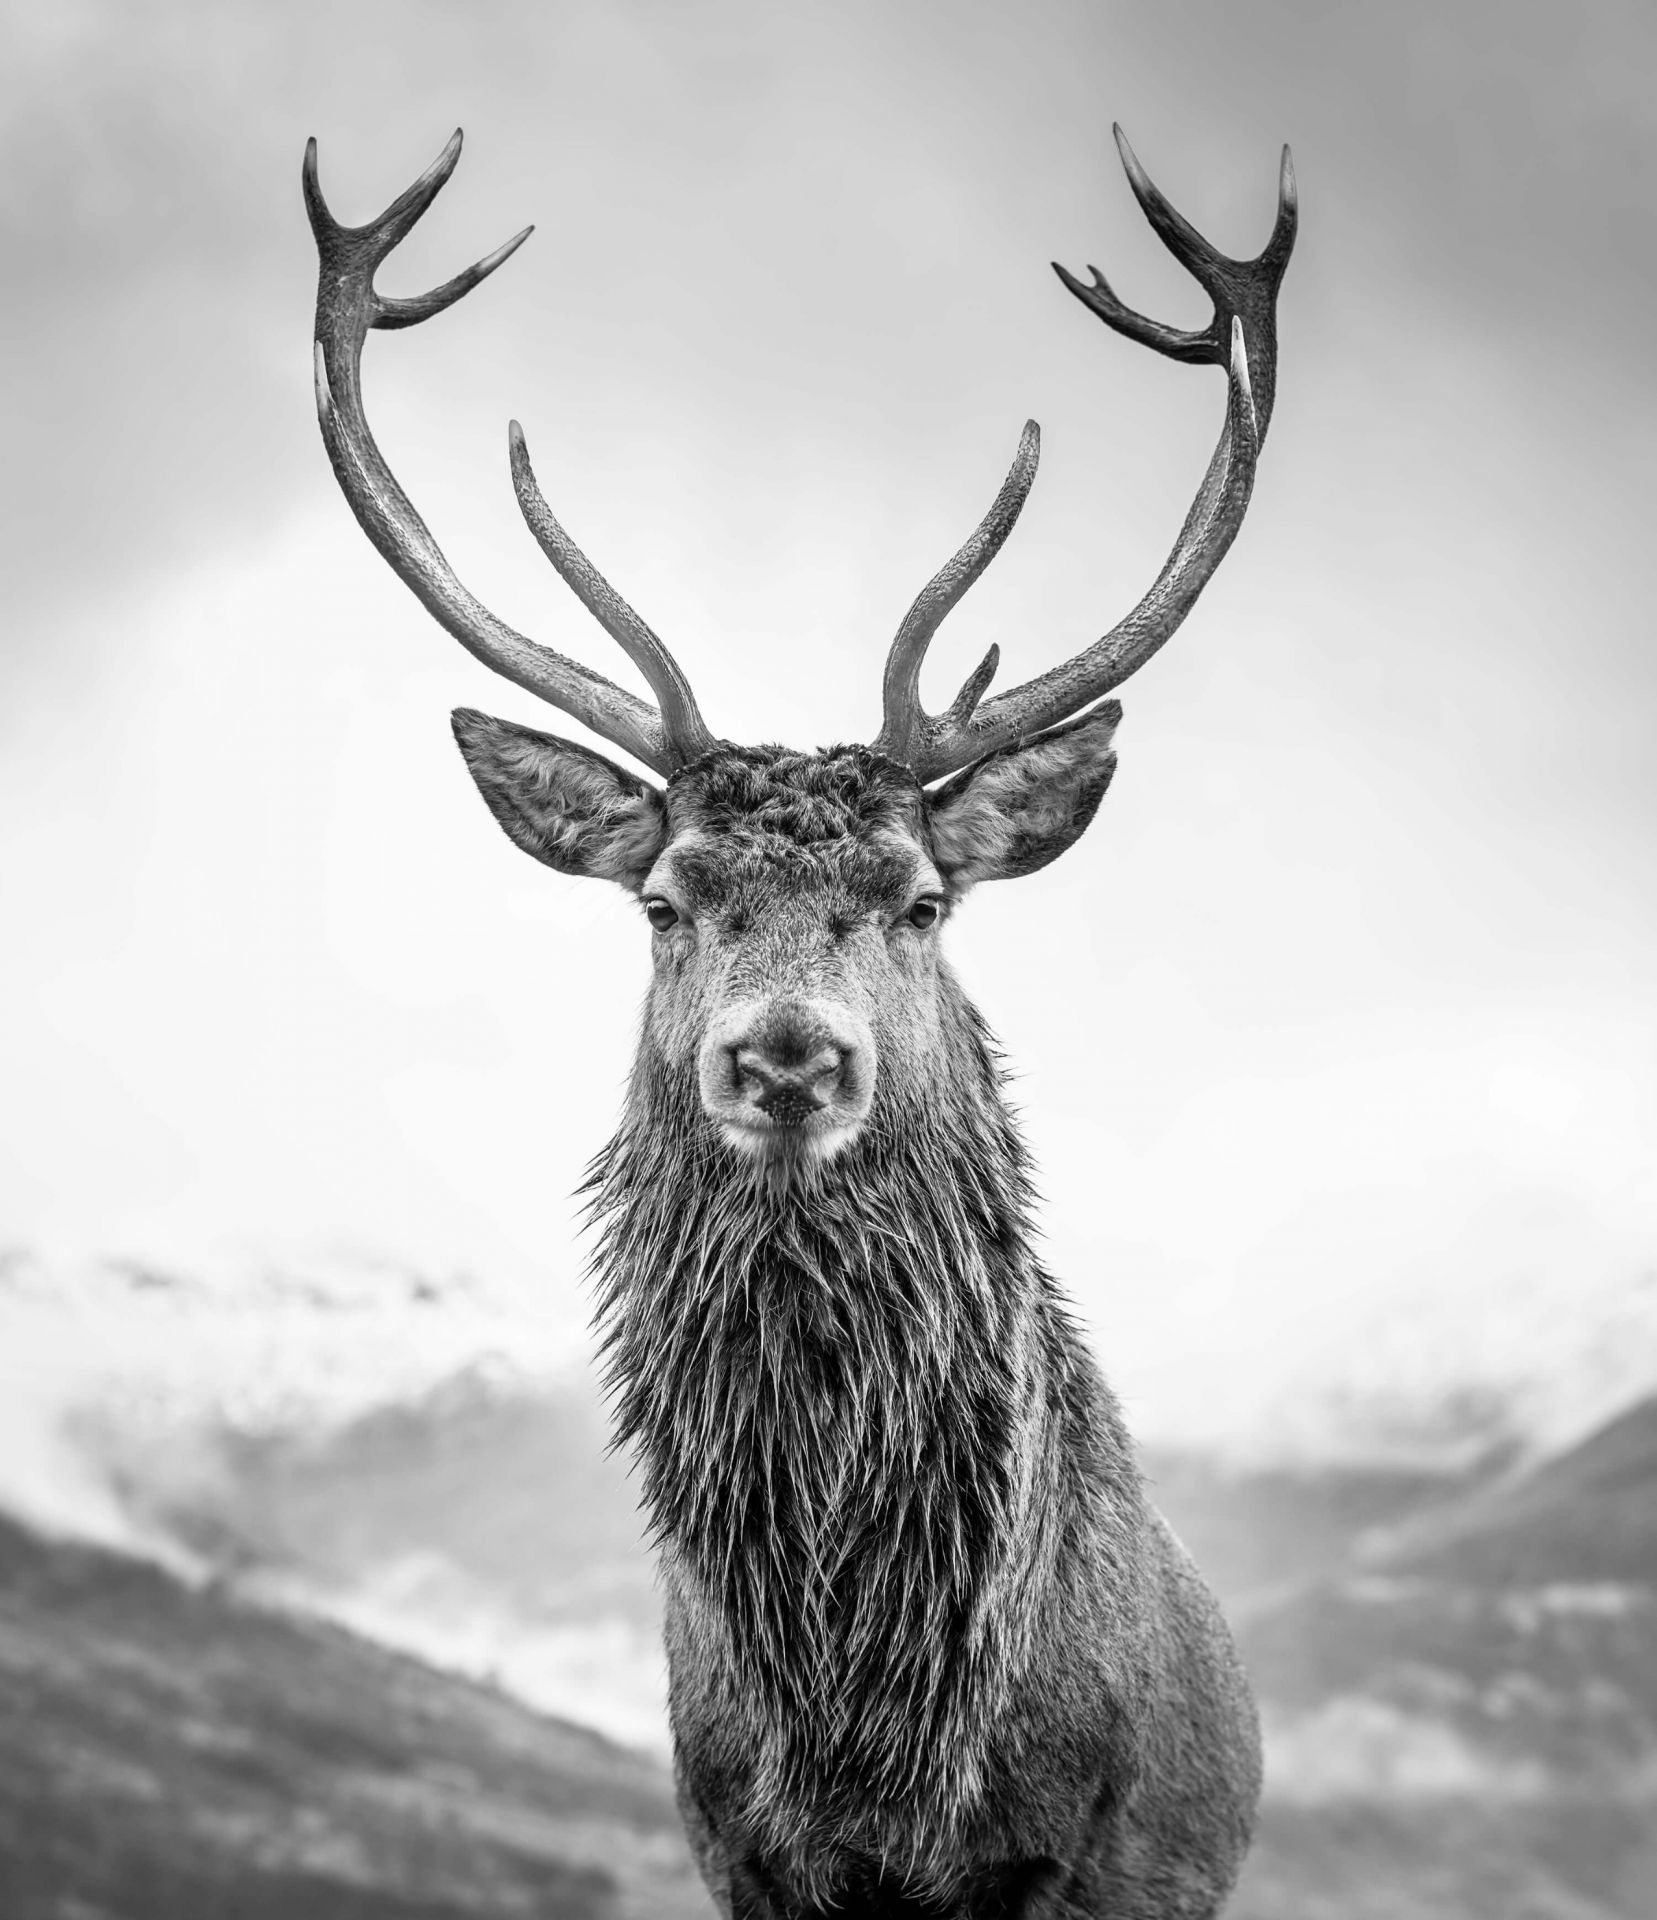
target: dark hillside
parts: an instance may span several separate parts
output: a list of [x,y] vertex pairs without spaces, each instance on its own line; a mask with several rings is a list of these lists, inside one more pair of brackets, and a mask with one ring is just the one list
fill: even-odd
[[11,1920],[435,1920],[533,1915],[533,1920],[684,1920],[708,1912],[685,1855],[664,1770],[585,1731],[532,1714],[487,1690],[442,1676],[328,1627],[256,1611],[213,1589],[194,1590],[161,1570],[99,1550],[47,1540],[0,1519],[0,1914]]
[[1657,1397],[1637,1404],[1574,1448],[1529,1473],[1481,1490],[1378,1541],[1372,1559],[1391,1570],[1445,1574],[1461,1582],[1492,1586],[1637,1582],[1657,1577]]
[[[1267,1806],[1261,1834],[1230,1920],[1653,1920],[1657,1915],[1657,1402],[1623,1413],[1574,1448],[1525,1472],[1506,1471],[1354,1533],[1347,1552],[1317,1576],[1301,1577],[1234,1607],[1243,1650],[1267,1719]],[[1238,1483],[1228,1525],[1246,1529],[1249,1491]]]

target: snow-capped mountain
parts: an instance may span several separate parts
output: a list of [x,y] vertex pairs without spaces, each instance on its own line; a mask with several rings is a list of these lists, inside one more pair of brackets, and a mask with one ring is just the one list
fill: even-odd
[[292,1440],[323,1437],[378,1409],[407,1404],[463,1376],[525,1386],[557,1380],[579,1367],[584,1344],[578,1301],[527,1282],[506,1285],[463,1274],[426,1274],[349,1256],[280,1260],[237,1259],[190,1267],[128,1259],[50,1260],[17,1249],[0,1255],[0,1505],[47,1526],[124,1546],[138,1545],[126,1491],[149,1471],[185,1473],[193,1439],[205,1434]]
[[531,1280],[508,1285],[345,1258],[232,1263],[195,1269],[126,1260],[53,1262],[16,1253],[0,1263],[0,1509],[46,1532],[149,1557],[189,1579],[228,1582],[248,1596],[327,1616],[454,1671],[500,1682],[535,1707],[576,1717],[635,1745],[663,1747],[665,1719],[653,1595],[624,1470],[609,1458],[577,1300]]

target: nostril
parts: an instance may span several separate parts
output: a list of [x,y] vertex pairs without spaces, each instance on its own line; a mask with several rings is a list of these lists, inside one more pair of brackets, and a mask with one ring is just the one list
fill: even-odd
[[742,1089],[749,1083],[761,1091],[770,1086],[777,1077],[778,1069],[766,1054],[752,1047],[744,1046],[731,1049],[733,1084]]
[[783,1125],[796,1124],[828,1105],[840,1081],[845,1059],[840,1049],[826,1045],[803,1059],[780,1060],[774,1052],[742,1046],[733,1050],[734,1082],[750,1104]]
[[819,1049],[799,1070],[802,1083],[815,1090],[820,1090],[826,1097],[839,1082],[844,1064],[844,1055],[839,1048],[830,1046]]

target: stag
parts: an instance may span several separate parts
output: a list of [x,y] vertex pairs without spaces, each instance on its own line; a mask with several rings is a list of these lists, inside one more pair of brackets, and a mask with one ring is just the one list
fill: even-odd
[[1275,229],[1256,260],[1222,256],[1158,192],[1117,130],[1131,189],[1158,235],[1214,301],[1208,327],[1176,331],[1125,306],[1098,270],[1062,282],[1111,329],[1174,359],[1228,369],[1225,427],[1172,555],[1133,612],[1074,658],[988,700],[995,646],[942,713],[922,709],[918,676],[932,635],[1012,531],[1037,469],[1034,422],[987,517],[908,610],[885,663],[882,727],[873,742],[806,752],[718,739],[666,646],[580,552],[541,497],[520,427],[510,425],[510,466],[522,514],[552,564],[645,677],[654,706],[504,624],[462,585],[386,464],[364,417],[359,365],[367,331],[423,322],[493,273],[530,230],[424,297],[382,296],[373,277],[455,169],[462,136],[378,220],[350,229],[329,215],[309,144],[303,188],[321,259],[314,364],[320,426],[337,479],[366,534],[429,611],[468,651],[653,771],[652,782],[583,746],[466,708],[452,716],[459,749],[492,814],[516,845],[561,873],[606,877],[635,896],[652,931],[653,976],[621,1122],[592,1169],[600,1317],[617,1438],[634,1449],[659,1555],[679,1800],[692,1848],[720,1911],[739,1920],[804,1920],[832,1914],[1200,1920],[1219,1911],[1249,1841],[1260,1776],[1255,1708],[1217,1603],[1147,1496],[1119,1411],[1033,1244],[1030,1174],[989,1032],[941,953],[942,928],[970,887],[1045,867],[1089,825],[1115,772],[1116,687],[1175,632],[1239,530],[1273,406],[1276,294],[1296,234],[1297,190],[1285,147]]

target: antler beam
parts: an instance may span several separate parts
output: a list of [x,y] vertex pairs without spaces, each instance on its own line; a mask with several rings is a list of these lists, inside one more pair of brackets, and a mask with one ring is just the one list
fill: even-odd
[[919,706],[918,679],[926,648],[944,615],[993,557],[1013,525],[1034,476],[1037,440],[1034,422],[1027,426],[1018,459],[986,521],[916,601],[892,645],[885,675],[885,717],[876,749],[909,765],[922,783],[937,779],[991,752],[1046,729],[1115,689],[1174,634],[1223,558],[1242,524],[1276,393],[1276,295],[1294,245],[1299,201],[1290,150],[1282,149],[1277,218],[1265,249],[1253,261],[1234,261],[1207,242],[1152,184],[1118,125],[1113,131],[1132,190],[1159,238],[1212,298],[1215,313],[1207,328],[1182,332],[1128,309],[1095,266],[1089,286],[1055,263],[1061,281],[1110,328],[1177,361],[1225,365],[1229,375],[1227,414],[1219,443],[1172,552],[1150,590],[1125,619],[1076,657],[980,706],[999,655],[994,646],[946,712],[930,716]]
[[419,600],[449,633],[490,668],[563,711],[660,774],[667,774],[715,745],[683,674],[661,641],[592,566],[552,515],[536,484],[520,427],[510,424],[511,465],[519,503],[533,534],[566,582],[639,668],[661,704],[655,709],[597,673],[518,633],[486,608],[461,583],[387,464],[368,425],[362,401],[360,361],[367,331],[416,325],[452,305],[502,264],[533,231],[530,227],[440,287],[415,298],[395,298],[378,294],[372,282],[379,265],[408,234],[456,168],[463,139],[458,129],[435,162],[373,222],[351,229],[334,220],[320,192],[315,139],[308,141],[303,172],[304,199],[321,258],[315,332],[316,399],[322,433],[339,485],[369,538]]

